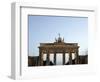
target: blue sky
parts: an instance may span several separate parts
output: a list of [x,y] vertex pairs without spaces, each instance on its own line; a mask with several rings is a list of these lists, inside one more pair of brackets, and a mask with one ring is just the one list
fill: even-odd
[[41,44],[39,43],[43,43],[50,42],[50,43],[55,41],[55,38],[58,38],[58,34],[59,32],[62,38],[64,37],[64,40],[67,44],[67,42],[70,43],[72,42],[73,44],[74,42],[79,44],[80,48],[79,49],[79,53],[80,55],[84,53],[82,52],[88,48],[88,18],[86,17],[72,17],[64,16],[66,17],[62,16],[35,16],[30,15],[29,17],[28,15],[28,21],[29,25],[28,23],[29,27],[28,25],[29,33],[29,55],[31,56],[35,56],[39,55],[39,51],[38,46]]

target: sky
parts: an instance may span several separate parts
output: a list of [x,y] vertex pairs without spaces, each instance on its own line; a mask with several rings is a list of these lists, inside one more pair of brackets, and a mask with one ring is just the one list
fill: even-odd
[[29,15],[28,18],[28,30],[29,34],[28,32],[29,42],[28,44],[29,48],[29,54],[27,55],[32,56],[37,56],[39,55],[39,51],[38,46],[39,48],[40,43],[50,43],[55,42],[55,38],[56,38],[60,37],[58,35],[59,32],[61,34],[59,35],[63,38],[64,36],[64,42],[73,43],[75,42],[76,44],[77,42],[80,47],[79,50],[79,55],[84,55],[84,52],[87,48],[88,50],[88,18],[86,17],[76,17],[72,16],[74,17],[64,16],[45,16],[33,15]]

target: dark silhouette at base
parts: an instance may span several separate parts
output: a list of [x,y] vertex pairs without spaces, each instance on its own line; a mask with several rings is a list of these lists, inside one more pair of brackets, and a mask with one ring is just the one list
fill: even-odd
[[[30,56],[28,56],[28,66],[40,66],[39,63],[39,56],[34,56],[36,57]],[[78,64],[88,64],[88,55],[82,55],[78,57]],[[48,62],[49,61],[43,61],[43,66],[51,66],[55,65],[52,61]],[[75,60],[76,59],[72,60],[72,64],[69,63],[69,61],[63,65],[77,65],[75,64]]]
[[52,61],[48,62],[47,61],[43,61],[43,66],[52,65],[54,65]]

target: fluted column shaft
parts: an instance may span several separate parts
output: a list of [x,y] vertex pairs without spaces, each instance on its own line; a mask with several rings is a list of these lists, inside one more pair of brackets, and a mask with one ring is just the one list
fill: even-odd
[[49,65],[50,63],[50,55],[48,51],[47,50],[47,54],[46,65]]
[[75,64],[78,64],[79,63],[78,58],[78,54],[79,56],[78,51],[78,50],[77,48],[75,55]]
[[40,65],[43,66],[43,54],[44,53],[40,52]]
[[72,54],[73,53],[69,52],[69,64],[72,64]]
[[65,52],[63,52],[63,65],[65,65]]
[[56,52],[54,52],[54,63],[56,66]]

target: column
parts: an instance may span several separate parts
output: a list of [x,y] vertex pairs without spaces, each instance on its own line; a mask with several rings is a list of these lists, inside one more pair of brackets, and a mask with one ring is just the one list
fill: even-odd
[[63,65],[65,65],[65,52],[63,52]]
[[56,52],[54,52],[54,63],[56,66]]
[[78,58],[78,48],[75,53],[75,64],[78,64],[79,63]]
[[40,52],[40,65],[43,66],[43,54],[44,53]]
[[50,63],[50,55],[48,51],[47,54],[46,65],[49,65]]
[[41,64],[41,54],[39,49],[39,57],[38,66],[42,65]]
[[69,52],[69,64],[72,64],[72,54],[73,53]]

